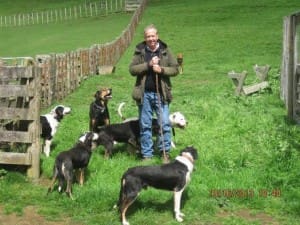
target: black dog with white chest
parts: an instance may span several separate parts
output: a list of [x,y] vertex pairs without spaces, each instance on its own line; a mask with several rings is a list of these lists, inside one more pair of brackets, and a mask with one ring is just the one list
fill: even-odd
[[44,140],[44,144],[43,151],[48,158],[50,154],[50,149],[52,141],[53,138],[61,121],[65,115],[71,112],[71,108],[63,105],[59,105],[54,108],[48,113],[40,116],[41,132],[41,136]]
[[55,163],[53,169],[53,176],[52,180],[51,185],[48,190],[48,193],[53,191],[54,186],[57,178],[59,182],[58,186],[59,193],[62,189],[65,181],[67,182],[66,192],[72,200],[72,190],[73,170],[79,170],[79,181],[80,185],[83,185],[84,179],[84,171],[88,165],[92,152],[93,143],[99,136],[95,133],[91,132],[87,132],[87,133],[81,136],[78,143],[72,148],[66,151],[61,152],[56,158]]
[[157,166],[141,166],[130,168],[123,174],[121,181],[121,186],[119,200],[118,204],[121,216],[122,225],[129,225],[129,223],[126,219],[126,212],[131,204],[133,203],[142,189],[145,189],[149,186],[157,189],[161,189],[175,192],[174,193],[174,209],[175,217],[178,222],[182,222],[184,214],[180,212],[181,197],[184,190],[189,182],[191,178],[191,174],[193,170],[194,166],[194,162],[198,157],[197,150],[193,147],[187,147],[181,151],[179,157],[178,155],[174,161],[170,163]]

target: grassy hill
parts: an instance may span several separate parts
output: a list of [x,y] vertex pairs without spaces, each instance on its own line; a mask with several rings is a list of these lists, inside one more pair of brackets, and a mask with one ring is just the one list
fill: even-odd
[[[106,43],[111,41],[118,36],[119,36],[129,23],[132,13],[118,13],[117,15],[109,14],[105,16],[101,15],[97,16],[74,19],[69,19],[62,22],[55,23],[20,26],[1,27],[0,32],[0,57],[32,56],[33,57],[38,54],[61,53],[74,50],[81,48],[89,48],[92,44]],[[95,2],[97,1],[85,1],[79,0],[67,1],[39,1],[35,0],[31,1],[23,1],[19,0],[9,1],[0,1],[0,16],[11,16],[17,14],[35,12],[41,12],[56,9],[60,10],[65,8],[69,9],[69,8],[81,6],[85,3]]]
[[66,7],[70,7],[77,6],[77,5],[91,2],[97,2],[95,1],[75,0],[62,1],[42,0],[44,1],[34,0],[29,1],[17,0],[6,1],[4,0],[0,0],[1,7],[0,10],[0,15],[12,15],[20,13],[27,13],[43,11],[51,9],[58,9]]
[[[88,225],[99,224],[119,224],[118,213],[112,208],[118,197],[120,175],[129,167],[142,164],[137,158],[128,154],[124,145],[116,145],[116,152],[111,160],[103,160],[103,147],[97,148],[93,155],[89,166],[87,180],[83,187],[74,184],[74,201],[55,192],[50,195],[45,196],[51,178],[54,159],[59,152],[73,146],[80,133],[88,129],[88,109],[94,93],[101,86],[113,87],[113,98],[109,103],[112,123],[121,122],[116,112],[119,103],[125,100],[124,114],[128,117],[137,115],[137,108],[131,98],[131,89],[135,80],[129,75],[128,67],[136,43],[142,40],[143,27],[153,22],[159,29],[160,38],[168,43],[174,54],[182,52],[184,56],[184,73],[172,79],[174,100],[170,106],[171,111],[182,111],[189,121],[188,129],[175,132],[177,147],[171,152],[173,159],[186,145],[193,145],[199,150],[200,156],[192,180],[183,197],[182,210],[186,215],[184,224],[194,225],[203,224],[245,225],[260,224],[299,224],[300,214],[299,145],[300,127],[287,119],[284,105],[279,97],[283,17],[298,10],[300,6],[300,2],[296,0],[285,1],[255,0],[246,3],[238,0],[227,1],[181,0],[150,0],[132,44],[116,66],[116,73],[106,76],[94,76],[84,82],[82,86],[61,103],[72,107],[73,111],[63,121],[55,138],[50,159],[42,156],[42,175],[39,184],[30,184],[22,174],[3,171],[0,175],[0,202],[6,213],[15,212],[21,213],[26,206],[32,205],[48,220],[62,220],[65,216],[75,223]],[[172,219],[173,194],[150,189],[141,194],[130,210],[128,217],[131,224],[178,224]],[[233,82],[226,76],[229,71],[234,70],[238,72],[246,69],[249,73],[246,83],[250,84],[256,82],[252,67],[255,64],[263,65],[268,64],[272,67],[269,73],[270,89],[248,96],[235,96]],[[97,30],[98,26],[94,25],[95,32],[86,36],[102,36],[102,32]],[[111,31],[119,34],[123,28],[111,27]],[[77,39],[76,48],[86,44]],[[34,47],[31,54],[42,50],[38,47]],[[13,45],[14,55],[18,55],[17,46]],[[123,20],[119,15],[112,21]],[[159,164],[161,160],[157,157],[154,163]],[[64,45],[56,51],[64,51]],[[49,32],[49,38],[54,36]]]

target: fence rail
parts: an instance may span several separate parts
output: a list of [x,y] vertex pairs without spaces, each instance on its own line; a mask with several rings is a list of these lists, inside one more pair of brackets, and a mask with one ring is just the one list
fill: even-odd
[[75,51],[60,54],[38,55],[34,58],[28,57],[0,58],[0,160],[0,164],[10,164],[27,166],[27,173],[30,178],[39,178],[40,172],[40,124],[39,120],[40,108],[50,106],[55,100],[60,100],[65,97],[79,86],[83,77],[99,73],[103,67],[111,67],[116,64],[119,59],[130,43],[138,23],[144,10],[147,0],[143,0],[134,14],[128,26],[117,39],[109,43],[102,45],[94,45],[87,49],[79,49]]
[[[79,87],[82,81],[88,77],[94,75],[98,75],[112,72],[116,64],[131,42],[136,28],[146,4],[146,0],[140,2],[139,6],[135,11],[127,28],[123,31],[121,35],[111,42],[103,44],[95,44],[87,48],[78,49],[73,51],[62,53],[56,53],[40,55],[36,55],[33,60],[31,57],[11,57],[0,58],[0,66],[26,66],[33,65],[38,67],[37,73],[40,79],[40,90],[41,108],[46,108],[51,105],[54,101],[60,101]],[[5,82],[5,77],[0,77],[0,82]]]
[[99,1],[75,6],[66,8],[55,9],[51,9],[46,11],[34,12],[26,13],[4,16],[0,16],[0,27],[24,26],[29,25],[42,24],[57,23],[65,21],[88,17],[94,17],[103,15],[107,15],[113,13],[122,12],[126,11],[126,0],[99,0]]

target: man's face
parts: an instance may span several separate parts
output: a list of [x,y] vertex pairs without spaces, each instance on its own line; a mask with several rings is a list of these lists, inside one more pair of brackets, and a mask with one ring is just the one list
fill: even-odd
[[155,49],[156,47],[156,46],[158,39],[158,35],[156,30],[154,29],[149,29],[145,32],[144,36],[146,43],[149,47],[151,49]]

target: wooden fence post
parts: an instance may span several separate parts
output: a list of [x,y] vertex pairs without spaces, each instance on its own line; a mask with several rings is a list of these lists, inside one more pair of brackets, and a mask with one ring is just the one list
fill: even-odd
[[40,81],[39,77],[37,73],[37,69],[35,66],[34,71],[33,69],[35,79],[34,80],[35,92],[35,96],[31,102],[29,107],[31,111],[33,117],[36,118],[35,122],[30,124],[28,130],[32,135],[33,142],[32,143],[30,147],[29,145],[28,152],[31,153],[32,159],[31,164],[28,169],[27,172],[28,177],[35,179],[39,178],[40,174],[40,154],[41,152],[40,135],[41,130],[40,125],[40,91],[38,87],[40,86]]

